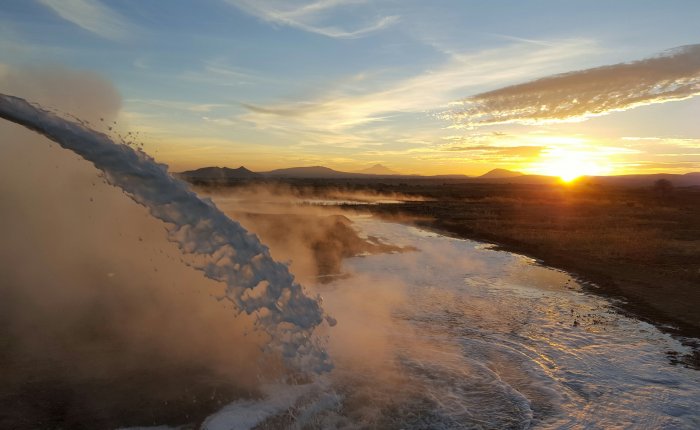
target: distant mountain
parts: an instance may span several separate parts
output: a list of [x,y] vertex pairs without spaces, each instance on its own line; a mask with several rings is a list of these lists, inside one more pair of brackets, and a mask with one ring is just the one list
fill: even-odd
[[194,170],[182,172],[178,175],[189,181],[205,181],[209,182],[224,181],[235,179],[252,179],[261,178],[260,174],[253,172],[242,166],[236,169],[233,169],[225,167],[206,167]]
[[[463,175],[439,175],[431,176],[409,175],[401,175],[379,164],[362,171],[353,173],[334,170],[323,166],[295,167],[257,173],[249,170],[242,166],[236,169],[232,169],[224,167],[207,167],[179,173],[178,176],[192,183],[225,183],[230,181],[251,180],[268,178],[315,179],[382,179],[389,177],[402,180],[423,179],[461,181],[479,183],[548,184],[561,182],[560,178],[554,176],[534,175],[527,175],[517,172],[504,169],[494,169],[485,174],[478,177],[471,177]],[[700,186],[700,171],[686,174],[651,174],[608,176],[586,176],[581,178],[576,181],[591,184],[629,187],[651,187],[659,179],[667,179],[676,187]]]
[[382,175],[399,175],[401,174],[384,166],[380,164],[376,164],[368,168],[355,172],[361,174]]
[[457,179],[469,180],[474,179],[473,177],[462,174],[444,174],[440,175],[436,175],[426,176],[417,175],[417,177],[429,178],[440,179],[446,179],[459,180]]
[[467,181],[474,183],[512,184],[553,184],[560,183],[561,179],[557,176],[535,175],[526,175],[522,174],[508,177],[497,177],[499,176],[484,177],[484,176],[468,178]]
[[323,166],[311,166],[309,167],[298,167],[279,169],[267,172],[263,172],[262,175],[275,178],[308,178],[312,179],[323,178],[341,178],[363,176],[360,174],[337,171]]
[[500,168],[496,168],[478,177],[478,178],[485,179],[511,178],[520,176],[524,176],[523,173]]

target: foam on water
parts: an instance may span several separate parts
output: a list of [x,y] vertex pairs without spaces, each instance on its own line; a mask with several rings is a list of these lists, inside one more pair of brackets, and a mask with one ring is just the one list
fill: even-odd
[[166,166],[158,163],[144,153],[114,142],[108,136],[34,106],[23,99],[0,94],[0,117],[21,125],[45,136],[89,161],[101,170],[109,183],[120,188],[136,202],[145,206],[153,216],[166,223],[169,238],[177,243],[188,258],[190,264],[212,279],[225,283],[226,289],[224,298],[231,301],[238,309],[256,317],[258,326],[271,336],[270,349],[281,352],[288,362],[303,370],[322,372],[332,367],[326,352],[312,336],[313,330],[326,318],[332,323],[332,319],[324,315],[318,300],[307,296],[284,265],[273,260],[268,250],[256,237],[218,210],[212,202],[200,199],[184,183],[168,174]]
[[[477,243],[432,234],[407,226],[356,219],[356,224],[369,234],[384,238],[394,244],[420,249],[414,254],[381,255],[348,260],[348,269],[358,273],[374,274],[377,284],[389,276],[401,278],[406,286],[407,302],[395,310],[394,316],[411,327],[410,342],[394,337],[398,350],[405,351],[398,364],[433,402],[436,411],[454,420],[444,428],[660,428],[695,429],[700,423],[700,372],[669,363],[668,353],[689,353],[689,348],[649,324],[619,314],[607,300],[586,294],[569,274],[538,265],[530,259],[509,253],[485,249]],[[323,293],[331,311],[336,304],[332,293]]]
[[[407,226],[354,217],[355,226],[364,234],[383,238],[393,244],[418,248],[416,252],[355,257],[345,261],[345,269],[354,275],[322,286],[325,306],[341,321],[328,343],[337,367],[323,378],[328,384],[314,387],[277,386],[261,401],[240,400],[212,417],[220,428],[238,428],[237,423],[248,423],[248,428],[373,429],[562,429],[639,428],[700,429],[700,372],[668,363],[667,352],[687,353],[689,348],[652,326],[617,313],[607,300],[586,294],[568,273],[537,265],[531,258],[489,249],[475,242],[450,238]],[[322,402],[323,394],[336,401]],[[255,423],[246,420],[252,413]]]

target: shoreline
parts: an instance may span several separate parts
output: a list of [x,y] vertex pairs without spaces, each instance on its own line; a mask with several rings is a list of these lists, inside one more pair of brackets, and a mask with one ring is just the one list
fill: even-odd
[[483,235],[469,234],[454,228],[446,228],[440,220],[407,220],[414,226],[447,236],[492,245],[495,250],[514,253],[536,260],[537,264],[565,271],[575,279],[586,293],[591,294],[608,299],[613,307],[622,314],[650,324],[659,330],[676,338],[684,345],[692,348],[692,354],[671,359],[672,364],[681,364],[700,371],[700,327],[669,316],[661,309],[648,304],[631,292],[638,287],[638,284],[614,278],[611,274],[596,270],[583,264],[576,264],[573,258],[559,257],[540,252],[535,248],[492,239]]
[[292,180],[242,182],[208,189],[228,191],[264,188],[275,195],[292,195],[296,198],[319,198],[339,201],[338,208],[370,214],[394,222],[408,223],[454,237],[493,244],[502,250],[525,255],[551,267],[566,271],[579,280],[587,292],[609,299],[619,312],[651,324],[690,347],[696,352],[677,361],[700,370],[700,287],[700,187],[679,187],[666,194],[660,194],[652,187],[610,187],[584,182],[566,185],[554,184],[468,183],[443,179],[427,180],[342,180],[298,179]]

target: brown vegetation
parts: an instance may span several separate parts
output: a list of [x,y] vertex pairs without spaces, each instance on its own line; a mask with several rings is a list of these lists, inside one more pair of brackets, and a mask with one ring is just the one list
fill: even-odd
[[527,254],[553,266],[568,270],[597,285],[596,291],[623,299],[622,307],[650,321],[674,326],[674,332],[700,338],[700,262],[700,189],[664,187],[662,194],[657,187],[637,188],[618,188],[594,186],[584,183],[570,185],[488,185],[445,183],[438,186],[427,184],[413,187],[413,191],[433,200],[374,207],[371,211],[385,216],[397,213],[429,218],[418,222],[462,237],[493,242],[506,249]]

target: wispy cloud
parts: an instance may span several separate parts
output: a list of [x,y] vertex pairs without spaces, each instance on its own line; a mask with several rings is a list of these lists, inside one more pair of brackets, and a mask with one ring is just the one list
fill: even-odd
[[237,87],[248,86],[258,84],[264,84],[269,85],[275,83],[279,83],[280,79],[272,79],[264,73],[257,72],[228,64],[225,60],[221,59],[205,60],[192,69],[187,70],[178,76],[179,79],[192,83],[210,85],[216,87]]
[[360,24],[355,28],[349,29],[325,24],[332,21],[333,16],[338,10],[367,3],[367,0],[319,0],[313,1],[267,0],[228,0],[228,2],[242,10],[267,22],[287,26],[333,38],[357,38],[388,27],[400,20],[398,16],[383,16]]
[[677,173],[681,174],[700,169],[700,162],[694,161],[661,162],[653,162],[640,161],[636,162],[630,162],[626,163],[626,167],[634,171],[642,171],[645,173]]
[[475,145],[471,146],[450,146],[443,148],[444,151],[470,153],[485,153],[492,154],[499,157],[506,156],[529,157],[534,157],[539,155],[546,148],[542,146],[504,146],[482,145]]
[[454,55],[444,64],[409,78],[398,80],[388,88],[379,91],[360,93],[356,91],[349,92],[335,88],[328,89],[324,95],[314,99],[280,103],[264,106],[245,104],[249,112],[241,118],[254,123],[258,128],[271,129],[340,133],[352,129],[355,133],[357,127],[370,125],[376,127],[397,116],[409,113],[421,113],[427,118],[429,114],[443,108],[459,94],[470,90],[511,82],[554,71],[579,58],[589,56],[598,49],[593,42],[582,40],[572,40],[547,45],[518,44],[469,54]]
[[169,100],[153,99],[139,99],[133,98],[131,99],[126,99],[125,103],[131,106],[135,105],[178,110],[196,113],[207,113],[220,108],[228,107],[228,105],[217,103],[194,103],[190,102]]
[[510,123],[528,124],[549,122],[576,121],[617,111],[623,111],[639,106],[686,99],[700,94],[700,45],[691,45],[678,48],[644,60],[589,69],[552,76],[529,82],[479,94],[468,98],[459,103],[459,108],[446,114],[459,124],[466,127]]
[[52,10],[62,18],[80,27],[101,37],[112,40],[122,40],[127,39],[134,29],[123,16],[96,0],[39,0],[40,3]]

